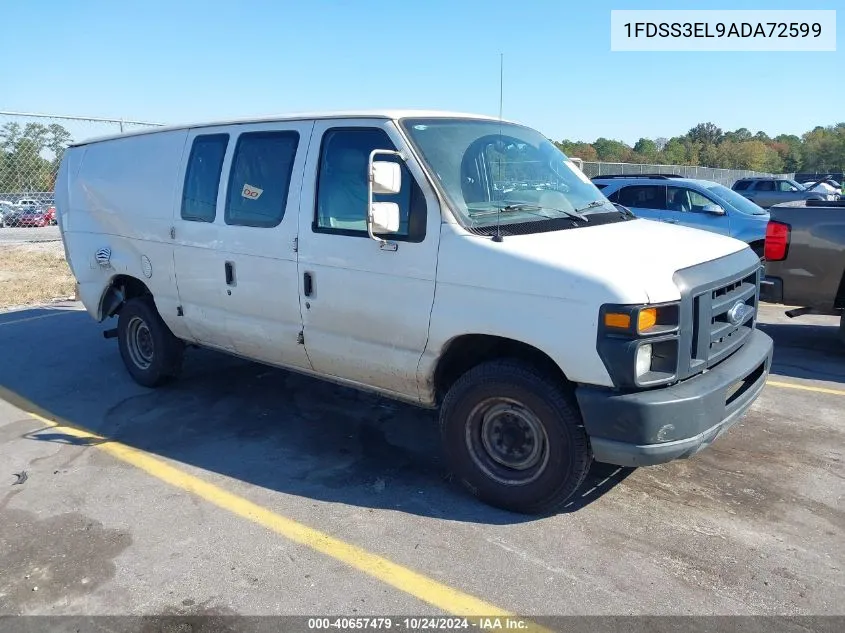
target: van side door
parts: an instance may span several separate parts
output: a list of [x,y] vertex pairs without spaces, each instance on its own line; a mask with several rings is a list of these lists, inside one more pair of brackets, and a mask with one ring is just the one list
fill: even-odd
[[400,194],[377,196],[376,201],[397,202],[400,208],[399,232],[384,235],[391,245],[384,249],[366,233],[368,177],[367,166],[370,152],[375,149],[398,150],[412,156],[392,121],[382,120],[353,119],[341,121],[319,120],[315,126],[304,183],[300,218],[300,284],[305,344],[314,371],[386,391],[407,399],[418,400],[417,366],[427,343],[430,315],[433,303],[441,216],[437,199],[415,160],[402,161],[395,156],[381,156],[377,159],[401,162],[402,186]]
[[[184,214],[176,220],[176,266],[184,317],[199,342],[257,360],[281,366],[311,369],[301,340],[302,322],[299,304],[296,241],[298,226],[301,183],[313,122],[291,121],[230,126],[223,132],[229,136],[213,218],[199,222]],[[198,136],[218,131],[196,130]],[[191,207],[183,194],[183,209]],[[186,192],[190,183],[186,172]]]

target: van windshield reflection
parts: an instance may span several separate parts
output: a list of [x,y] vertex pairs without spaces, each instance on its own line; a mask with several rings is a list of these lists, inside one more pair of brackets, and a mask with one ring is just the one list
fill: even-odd
[[520,125],[492,120],[437,118],[433,119],[406,119],[402,121],[403,128],[462,222],[469,228],[489,227],[499,222],[509,224],[566,218],[577,220],[578,225],[588,225],[588,215],[612,213],[622,221],[624,217],[556,146],[537,131]]

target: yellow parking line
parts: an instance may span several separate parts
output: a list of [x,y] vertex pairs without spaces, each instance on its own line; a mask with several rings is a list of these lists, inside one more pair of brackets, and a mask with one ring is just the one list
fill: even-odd
[[[0,386],[0,397],[57,431],[82,439],[90,440],[93,445],[120,460],[136,467],[164,482],[193,494],[223,509],[249,520],[293,541],[340,561],[393,587],[453,615],[476,617],[484,616],[513,617],[510,613],[492,604],[453,588],[373,553],[283,516],[179,469],[150,454],[77,427],[45,410],[14,392]],[[546,630],[532,622],[524,621],[527,627],[521,630],[541,631]]]
[[845,396],[845,390],[840,390],[799,384],[776,381],[771,380],[767,380],[767,385],[775,387],[799,390],[836,395]]

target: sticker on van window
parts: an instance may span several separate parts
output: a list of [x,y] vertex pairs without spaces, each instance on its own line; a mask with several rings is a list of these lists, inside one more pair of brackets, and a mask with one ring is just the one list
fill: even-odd
[[241,194],[245,199],[255,200],[259,198],[263,192],[263,189],[252,186],[248,184],[244,184]]
[[565,165],[575,174],[578,179],[587,184],[591,184],[590,180],[572,161],[564,161]]

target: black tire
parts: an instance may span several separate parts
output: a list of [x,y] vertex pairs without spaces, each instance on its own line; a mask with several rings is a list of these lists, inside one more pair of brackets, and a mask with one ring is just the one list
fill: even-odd
[[[528,514],[548,514],[563,505],[582,483],[592,461],[592,454],[579,412],[560,385],[530,365],[517,360],[497,360],[478,365],[458,379],[445,397],[440,414],[441,435],[445,456],[454,476],[475,496],[486,503],[510,511]],[[534,447],[542,443],[539,459]]]
[[121,357],[128,371],[134,380],[145,387],[158,387],[179,374],[182,364],[184,344],[173,335],[158,313],[151,298],[134,298],[126,302],[120,310],[118,321],[118,340]]

